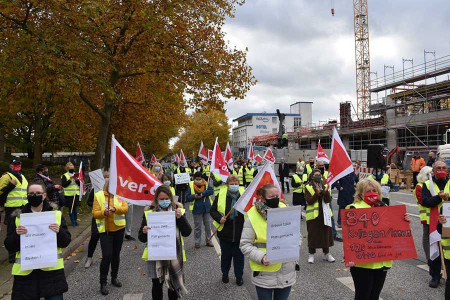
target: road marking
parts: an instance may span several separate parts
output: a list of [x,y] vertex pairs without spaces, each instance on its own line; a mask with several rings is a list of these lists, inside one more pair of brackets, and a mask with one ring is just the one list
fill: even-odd
[[417,265],[417,267],[426,271],[429,272],[429,266],[425,264],[421,265]]
[[[355,292],[353,281],[352,277],[351,276],[349,277],[344,277],[336,278],[337,280],[343,284],[348,288],[354,292]],[[383,300],[381,297],[378,299]]]
[[143,293],[139,294],[125,294],[123,298],[123,300],[142,300],[143,298]]
[[394,200],[395,201],[399,203],[403,204],[407,206],[414,207],[418,207],[418,205],[416,204],[405,202]]

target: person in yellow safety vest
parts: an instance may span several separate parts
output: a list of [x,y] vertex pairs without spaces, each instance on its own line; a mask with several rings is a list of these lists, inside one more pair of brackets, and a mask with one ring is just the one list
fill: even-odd
[[196,172],[194,176],[194,181],[189,182],[189,187],[186,196],[186,201],[190,203],[190,209],[192,212],[194,220],[194,229],[195,247],[196,249],[200,248],[201,237],[202,233],[201,227],[203,222],[205,232],[205,242],[207,247],[213,247],[213,244],[209,240],[211,235],[210,222],[210,210],[212,203],[211,197],[214,193],[213,187],[208,185],[206,181],[202,176],[201,172]]
[[422,187],[425,182],[429,180],[429,176],[432,172],[432,167],[424,166],[417,177],[418,183],[414,188],[413,193],[416,199],[418,205],[419,215],[420,220],[422,224],[423,229],[422,242],[425,255],[427,262],[429,261],[430,257],[430,249],[429,234],[430,212],[430,208],[423,206],[422,197]]
[[372,173],[369,177],[374,180],[375,180],[381,184],[383,193],[383,199],[382,199],[385,204],[389,206],[390,204],[390,195],[389,191],[392,187],[392,183],[390,179],[389,175],[382,170],[378,169],[378,170],[374,169],[373,168]]
[[217,197],[220,191],[227,188],[227,184],[223,182],[221,177],[219,174],[215,173],[211,173],[211,177],[213,182],[214,192],[215,197]]
[[[308,180],[308,176],[304,172],[304,170],[301,166],[297,168],[296,172],[292,177],[291,185],[293,189],[293,204],[294,206],[298,205],[302,205],[303,206],[303,210],[306,210],[306,203],[304,195],[304,191],[305,185],[306,184]],[[301,218],[303,219],[303,215]]]
[[164,173],[162,165],[158,162],[157,162],[153,164],[151,173],[159,180],[161,180],[161,178]]
[[297,266],[295,262],[277,263],[271,263],[266,256],[267,230],[267,210],[274,208],[286,206],[279,199],[280,195],[279,188],[271,184],[268,184],[258,189],[257,194],[261,199],[255,201],[254,206],[248,210],[241,237],[240,244],[240,248],[242,252],[249,260],[250,267],[253,273],[251,277],[252,282],[256,287],[257,294],[259,299],[288,299],[291,288],[296,283],[296,272]]
[[[350,267],[350,272],[354,281],[355,291],[355,299],[378,299],[382,290],[388,270],[392,267],[392,261],[390,260],[371,263],[357,264],[353,262],[346,263],[346,267]],[[385,203],[381,201],[382,197],[382,192],[380,184],[372,179],[366,178],[357,183],[354,203],[347,206],[346,209],[354,209],[369,208],[381,206],[385,206]],[[398,220],[390,220],[396,222],[410,222],[410,216],[406,214]]]
[[288,142],[289,136],[286,132],[284,133],[283,133],[281,137],[282,143],[282,147],[286,147],[288,146]]
[[[175,180],[175,184],[176,194],[179,198],[179,202],[180,202],[184,205],[186,201],[186,195],[188,187],[188,183],[178,184],[177,185]],[[182,163],[181,161],[175,173],[177,174],[186,173],[188,173],[190,177],[191,175],[192,170],[184,165],[184,161]]]
[[204,179],[206,177],[207,179],[210,175],[210,164],[206,163],[205,164],[202,160],[201,163],[201,171],[203,175]]
[[[433,165],[433,174],[432,178],[433,184],[432,188],[430,181],[426,181],[422,186],[422,206],[430,208],[430,216],[434,213],[439,213],[443,201],[448,201],[450,192],[450,181],[448,178],[447,164],[441,160],[437,160]],[[436,288],[439,286],[441,277],[441,259],[439,253],[437,257],[434,257],[431,252],[431,246],[430,248],[430,259],[428,262],[430,276],[432,277],[429,283],[429,287]],[[432,224],[430,223],[429,233],[436,230],[435,228],[431,228]],[[432,194],[430,190],[434,188],[434,193]],[[433,256],[434,260],[431,260]]]
[[22,209],[17,209],[11,216],[11,221],[8,227],[7,235],[4,243],[7,250],[15,253],[15,261],[11,271],[14,279],[11,299],[38,299],[42,298],[49,299],[63,299],[63,294],[69,290],[64,271],[64,262],[62,254],[62,248],[66,248],[71,243],[71,235],[67,228],[66,223],[60,210],[55,210],[55,222],[49,225],[48,228],[56,233],[56,239],[57,265],[52,267],[43,268],[31,270],[21,270],[21,255],[20,251],[21,247],[21,235],[27,234],[27,228],[21,224],[20,218],[21,214],[30,214],[40,212],[50,212],[54,210],[48,201],[44,186],[37,183],[33,183],[28,186],[27,197],[29,201]]
[[323,161],[317,161],[316,166],[316,168],[320,170],[322,174],[323,178],[327,179],[328,177],[328,172],[325,167],[325,165]]
[[65,202],[65,206],[68,207],[69,212],[69,216],[71,221],[72,226],[78,226],[77,219],[77,208],[79,204],[79,190],[80,182],[78,178],[78,174],[75,173],[75,167],[71,162],[67,162],[65,167],[67,171],[66,173],[62,175],[61,179],[62,185],[64,192]]
[[310,157],[308,163],[307,162],[305,166],[306,168],[306,173],[308,177],[309,177],[312,172],[312,171],[314,168],[314,158]]
[[[444,256],[444,261],[446,268],[446,272],[447,277],[445,287],[445,299],[450,299],[450,245],[450,238],[441,236],[441,241],[442,249]],[[437,225],[437,229],[438,233],[442,235],[442,230],[443,224],[447,223],[447,219],[446,218],[442,213],[442,207],[440,212],[439,219],[439,224]]]
[[100,291],[102,295],[108,295],[107,280],[110,266],[111,264],[111,283],[117,287],[121,287],[122,283],[118,279],[118,274],[120,262],[120,254],[124,237],[126,222],[125,215],[128,210],[128,205],[126,201],[120,199],[116,196],[108,193],[109,183],[109,177],[105,182],[103,190],[95,193],[93,207],[93,216],[96,220],[97,228],[100,235],[100,241],[102,253],[102,260],[100,266]]
[[[21,209],[27,202],[27,189],[28,183],[25,177],[22,173],[21,161],[17,158],[13,158],[10,162],[10,170],[2,175],[0,179],[0,217],[2,211],[5,210],[5,215],[4,224],[8,225],[11,219],[10,217],[13,212],[17,209]],[[12,263],[15,261],[15,252],[11,251],[9,253],[9,262]]]
[[168,295],[169,299],[178,299],[187,293],[184,283],[184,263],[186,259],[185,249],[183,237],[188,237],[192,231],[191,227],[185,215],[185,210],[182,204],[174,201],[173,194],[165,184],[157,188],[155,192],[155,198],[148,210],[145,209],[138,236],[139,240],[147,245],[149,234],[153,231],[148,225],[148,215],[150,214],[171,211],[175,211],[176,225],[176,260],[168,261],[164,261],[148,260],[148,248],[145,247],[142,257],[143,260],[147,262],[147,276],[152,279],[152,299],[163,299],[163,290],[164,282],[168,288]]
[[[320,170],[314,169],[309,177],[308,184],[305,185],[305,199],[307,204],[306,213],[306,220],[308,236],[308,244],[309,252],[308,263],[314,263],[314,255],[317,248],[322,248],[325,260],[329,262],[334,262],[335,260],[329,252],[329,248],[333,246],[334,244],[332,233],[332,227],[328,226],[324,224],[323,203],[331,204],[331,194],[325,179],[323,178]],[[330,207],[330,215],[333,215]]]
[[227,284],[229,281],[229,273],[233,259],[234,264],[234,272],[236,279],[236,283],[239,287],[243,285],[244,256],[239,248],[239,244],[244,222],[244,215],[236,210],[232,209],[239,198],[244,192],[245,188],[239,185],[239,180],[238,176],[232,174],[227,179],[227,184],[226,188],[222,189],[214,201],[210,211],[210,215],[214,221],[213,224],[218,230],[217,235],[219,239],[221,250],[221,260],[222,282]]
[[252,182],[258,171],[257,170],[253,168],[251,161],[249,161],[243,168],[243,170],[245,178],[245,186],[248,187],[248,185]]
[[237,175],[239,178],[239,185],[241,186],[245,186],[245,182],[244,181],[245,179],[242,165],[240,168],[239,166],[236,162],[234,165],[233,171],[232,169],[231,174]]
[[175,196],[175,189],[172,185],[172,183],[171,176],[168,174],[163,174],[162,178],[161,180],[163,184],[169,188],[173,196]]

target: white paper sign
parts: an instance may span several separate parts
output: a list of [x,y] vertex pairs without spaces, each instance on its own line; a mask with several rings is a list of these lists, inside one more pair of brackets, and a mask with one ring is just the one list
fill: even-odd
[[185,184],[190,182],[190,174],[188,173],[181,173],[179,174],[174,174],[175,184]]
[[47,211],[49,212],[31,213],[20,214],[20,225],[23,225],[27,230],[27,234],[20,235],[20,263],[22,271],[58,266],[57,247],[57,238],[56,233],[49,228],[49,224],[56,223],[55,211]]
[[289,207],[270,209],[267,212],[267,260],[269,260],[271,264],[295,261],[299,259],[300,249],[300,230],[301,206]]
[[329,204],[322,201],[322,205],[324,220],[324,225],[331,227],[332,227],[331,219],[330,208]]
[[389,186],[382,186],[382,196],[383,198],[387,198],[389,196],[390,188]]
[[177,258],[176,253],[176,222],[175,211],[169,211],[167,212],[147,213],[147,226],[152,227],[148,231],[148,261],[167,260],[172,260]]
[[102,170],[100,169],[98,169],[88,173],[95,192],[96,193],[102,190],[104,190],[103,189],[105,182],[105,181]]
[[444,202],[442,205],[442,214],[446,217],[447,221],[443,226],[445,228],[450,228],[450,203],[448,203]]

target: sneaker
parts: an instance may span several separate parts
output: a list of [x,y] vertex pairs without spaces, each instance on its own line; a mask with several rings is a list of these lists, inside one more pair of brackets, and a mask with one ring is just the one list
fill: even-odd
[[130,235],[125,235],[125,239],[128,241],[135,241],[136,239]]
[[323,256],[325,257],[323,259],[326,261],[331,262],[335,262],[335,258],[329,253]]
[[85,268],[89,268],[92,264],[92,259],[91,257],[87,257],[85,264]]
[[438,279],[431,279],[429,283],[429,287],[433,288],[437,288],[439,286],[440,282],[440,280]]
[[308,263],[313,264],[314,262],[314,255],[313,254],[309,254],[308,259]]
[[243,279],[241,278],[236,278],[236,283],[238,286],[242,286],[243,284]]
[[229,277],[224,275],[222,277],[222,282],[225,283],[229,283]]

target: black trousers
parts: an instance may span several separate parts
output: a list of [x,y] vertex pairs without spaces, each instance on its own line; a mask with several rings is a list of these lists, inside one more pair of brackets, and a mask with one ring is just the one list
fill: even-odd
[[355,288],[355,300],[378,300],[384,284],[387,273],[387,270],[379,269],[368,269],[356,267],[351,267],[350,270],[353,280]]
[[[419,172],[413,172],[413,188],[415,188],[418,183],[417,178],[417,174],[418,176]],[[407,189],[409,189],[412,187],[407,187]]]
[[110,265],[111,265],[111,278],[117,278],[118,274],[119,267],[120,261],[120,254],[122,246],[124,235],[124,228],[114,232],[104,233],[100,233],[100,241],[102,252],[102,260],[100,266],[100,284],[106,284]]
[[95,219],[96,218],[92,218],[91,229],[91,235],[90,240],[88,246],[88,257],[92,258],[96,248],[98,242],[100,237],[100,235],[98,231]]
[[[152,299],[155,300],[162,300],[163,298],[163,290],[164,282],[161,283],[159,279],[155,278],[157,279],[152,279],[153,286],[152,287]],[[169,300],[174,300],[178,299],[177,294],[176,292],[170,289],[168,289],[168,294]]]
[[444,261],[445,263],[447,275],[447,279],[445,285],[445,300],[450,300],[450,260],[446,259]]
[[428,260],[429,271],[430,277],[431,275],[432,279],[439,280],[441,279],[441,267],[442,269],[441,263],[441,259],[440,255],[434,260]]
[[286,185],[287,192],[289,193],[290,189],[289,186],[289,182],[286,182],[284,181],[285,177],[281,177],[280,175],[280,179],[282,191],[283,193],[285,192],[284,185]]
[[[11,218],[11,215],[15,210],[24,208],[23,207],[23,206],[19,207],[6,207],[4,208],[5,212],[5,216],[4,223],[8,228],[10,222],[15,222],[15,218]],[[12,252],[8,250],[8,257],[10,261],[13,261],[15,259],[16,253],[17,252]]]

